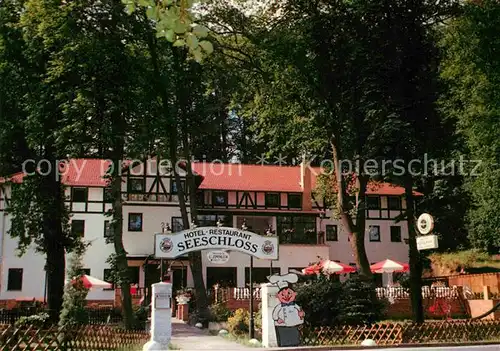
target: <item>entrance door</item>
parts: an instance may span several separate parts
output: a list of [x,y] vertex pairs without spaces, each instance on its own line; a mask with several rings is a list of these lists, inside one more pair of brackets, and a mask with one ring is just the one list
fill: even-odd
[[187,285],[187,267],[176,267],[172,268],[172,289],[174,293],[179,290],[184,289]]

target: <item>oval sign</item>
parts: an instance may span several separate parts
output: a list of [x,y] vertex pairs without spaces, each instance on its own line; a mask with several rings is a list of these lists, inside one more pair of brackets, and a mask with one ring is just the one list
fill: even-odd
[[230,257],[229,253],[225,251],[209,251],[207,255],[209,262],[216,264],[223,264],[228,262]]
[[434,222],[433,218],[430,214],[424,213],[419,216],[419,217],[417,221],[417,227],[420,233],[424,235],[428,234],[432,231],[434,226]]

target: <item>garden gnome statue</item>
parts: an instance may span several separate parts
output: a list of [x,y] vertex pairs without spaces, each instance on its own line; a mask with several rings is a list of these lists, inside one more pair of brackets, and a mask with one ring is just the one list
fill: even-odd
[[304,313],[301,307],[295,303],[296,293],[289,285],[291,283],[295,283],[299,280],[297,274],[289,273],[290,274],[282,275],[276,274],[268,277],[269,282],[278,286],[279,290],[276,296],[279,302],[274,308],[272,315],[275,327],[278,346],[281,347],[300,346],[300,339],[299,326],[304,323]]

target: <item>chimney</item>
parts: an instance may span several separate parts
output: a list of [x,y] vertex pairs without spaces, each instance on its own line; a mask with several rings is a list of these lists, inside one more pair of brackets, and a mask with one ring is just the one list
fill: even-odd
[[308,166],[305,155],[304,154],[300,167],[300,184],[302,191],[302,210],[307,211],[312,211],[312,185],[311,187],[312,179],[311,170]]

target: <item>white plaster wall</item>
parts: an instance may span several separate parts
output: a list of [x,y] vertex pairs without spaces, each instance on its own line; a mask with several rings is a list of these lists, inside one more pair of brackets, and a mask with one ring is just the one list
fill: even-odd
[[[161,233],[161,223],[164,222],[171,224],[171,217],[181,217],[180,211],[178,207],[160,206],[150,206],[128,205],[123,207],[123,217],[124,221],[123,225],[123,240],[126,251],[132,255],[148,255],[154,253],[154,241],[155,233]],[[143,219],[143,226],[142,231],[138,232],[132,231],[128,231],[128,219],[129,213],[142,213]]]

